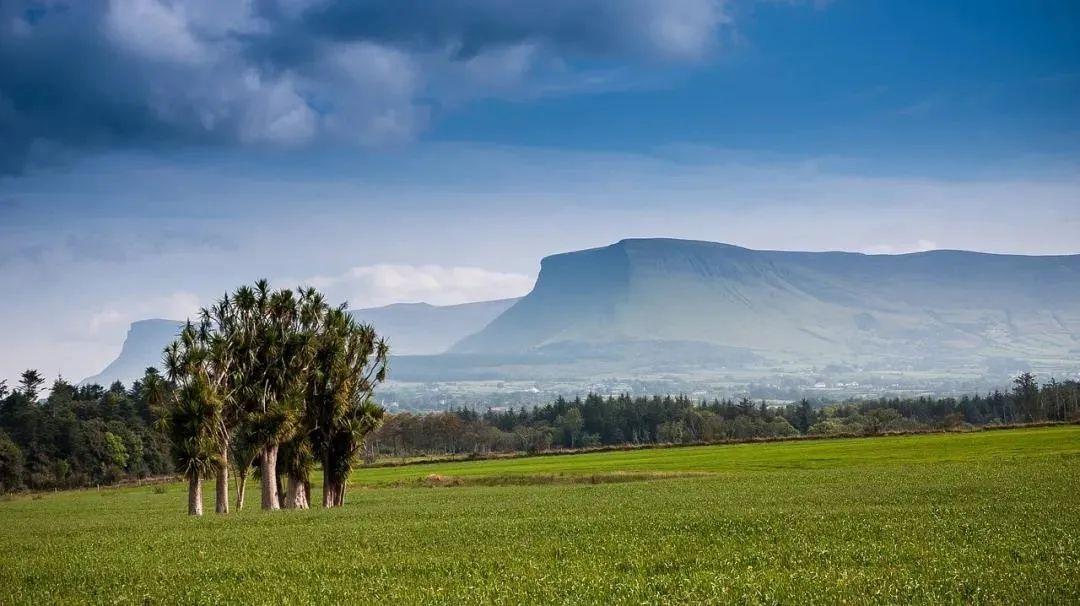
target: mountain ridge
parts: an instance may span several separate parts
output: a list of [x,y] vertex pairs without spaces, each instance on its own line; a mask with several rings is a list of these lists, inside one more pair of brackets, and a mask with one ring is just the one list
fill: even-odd
[[[688,372],[713,375],[723,368],[756,368],[781,373],[839,364],[882,370],[917,368],[970,375],[987,369],[1030,364],[1054,369],[1074,368],[1080,356],[1080,254],[1043,256],[940,250],[892,255],[837,251],[813,252],[751,249],[724,243],[664,238],[627,238],[610,245],[546,256],[533,289],[521,298],[447,306],[405,302],[352,312],[389,336],[397,359],[394,376],[407,380],[558,377],[568,379]],[[149,330],[157,321],[131,326]]]
[[[387,337],[395,355],[431,355],[443,352],[464,335],[477,330],[515,302],[517,298],[502,299],[441,306],[427,303],[395,303],[378,307],[354,309],[349,312],[357,320],[375,325],[379,334]],[[118,357],[97,374],[83,379],[80,384],[110,384],[117,380],[129,382],[141,376],[147,366],[159,366],[163,349],[179,332],[185,322],[158,318],[134,321],[130,326]]]
[[1080,255],[1014,255],[946,250],[890,255],[838,252],[761,251],[703,240],[651,239],[623,239],[611,245],[545,257],[534,290],[479,332],[458,342],[450,352],[482,354],[532,352],[558,344],[630,341],[695,341],[745,349],[778,361],[856,361],[868,357],[966,359],[975,360],[997,356],[1069,357],[1080,338]]

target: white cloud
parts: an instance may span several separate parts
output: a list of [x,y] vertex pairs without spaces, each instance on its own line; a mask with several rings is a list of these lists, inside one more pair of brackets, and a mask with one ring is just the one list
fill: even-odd
[[315,136],[318,126],[318,117],[297,90],[290,75],[266,81],[254,70],[249,70],[244,76],[243,94],[247,99],[240,124],[239,133],[241,140],[249,143],[262,142],[280,144],[299,144],[309,141]]
[[125,327],[132,322],[149,318],[180,319],[194,318],[200,308],[200,299],[191,292],[178,291],[165,296],[115,302],[101,306],[90,314],[90,318],[82,329],[84,338],[95,339],[104,336],[111,340],[117,333],[123,334],[116,329]]
[[303,283],[326,292],[331,301],[347,300],[352,308],[380,306],[400,302],[424,302],[436,305],[447,305],[512,297],[525,295],[531,288],[535,279],[522,274],[498,272],[476,267],[449,267],[434,265],[379,264],[355,267],[341,274],[332,276],[314,276]]
[[208,59],[208,51],[190,32],[182,5],[168,5],[157,0],[111,0],[105,22],[108,34],[117,44],[149,59],[171,61],[183,63],[199,63]]
[[651,35],[655,46],[671,58],[698,58],[705,54],[713,44],[717,27],[728,22],[728,18],[723,14],[721,3],[708,0],[668,0],[661,5],[652,5],[651,8],[658,11],[651,20],[652,26]]
[[123,322],[127,319],[127,315],[116,309],[102,309],[92,314],[90,319],[88,329],[91,334],[96,334],[103,328],[108,328]]
[[427,110],[415,100],[422,83],[422,74],[408,53],[375,43],[356,42],[333,45],[326,50],[326,58],[309,80],[311,90],[316,92],[316,98],[338,99],[335,111],[327,112],[324,122],[324,132],[330,137],[348,142],[372,145],[408,141],[425,125]]

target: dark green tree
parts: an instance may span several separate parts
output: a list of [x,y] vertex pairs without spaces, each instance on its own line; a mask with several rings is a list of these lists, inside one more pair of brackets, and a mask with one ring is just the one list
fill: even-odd
[[44,383],[44,379],[37,370],[32,369],[28,369],[21,374],[20,379],[20,390],[23,395],[31,401],[37,401],[40,386]]
[[795,417],[795,426],[801,434],[806,434],[811,426],[816,422],[816,416],[812,406],[808,400],[804,398],[800,400]]
[[1039,386],[1034,375],[1029,372],[1024,372],[1015,378],[1013,392],[1014,400],[1024,419],[1028,421],[1043,420],[1045,416],[1042,409]]
[[0,430],[0,493],[10,492],[21,489],[23,485],[24,461],[22,451],[14,441],[4,432]]

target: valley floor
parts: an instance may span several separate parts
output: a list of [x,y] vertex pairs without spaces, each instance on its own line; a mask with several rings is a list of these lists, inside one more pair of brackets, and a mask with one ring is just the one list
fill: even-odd
[[645,450],[366,469],[356,472],[344,509],[262,513],[254,509],[226,517],[186,518],[184,485],[172,483],[160,494],[150,487],[65,492],[0,501],[0,604],[70,602],[181,603],[659,603],[1080,603],[1080,426],[967,433]]

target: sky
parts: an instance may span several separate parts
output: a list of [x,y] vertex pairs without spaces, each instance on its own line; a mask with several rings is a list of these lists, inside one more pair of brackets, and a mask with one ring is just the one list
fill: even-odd
[[240,284],[265,276],[277,285],[311,284],[356,308],[411,300],[445,304],[522,295],[531,288],[543,256],[638,237],[693,238],[767,249],[852,251],[891,254],[945,248],[1024,254],[1080,254],[1080,5],[1073,0],[1016,1],[552,0],[534,4],[511,0],[260,0],[221,2],[214,0],[12,1],[0,2],[0,378],[13,383],[25,367],[74,380],[96,373],[117,354],[130,322],[151,317],[183,318]]

